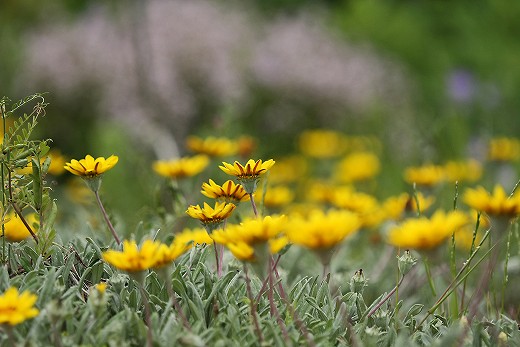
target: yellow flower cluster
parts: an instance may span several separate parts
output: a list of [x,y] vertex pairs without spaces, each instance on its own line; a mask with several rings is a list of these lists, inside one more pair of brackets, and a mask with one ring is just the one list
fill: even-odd
[[514,217],[520,214],[520,194],[515,194],[512,196],[507,196],[503,187],[499,185],[495,185],[492,193],[490,193],[481,186],[474,189],[467,189],[464,194],[463,199],[466,204],[475,210],[483,212],[491,216],[497,217],[501,216],[510,217]]
[[378,157],[373,152],[353,152],[340,161],[336,168],[336,174],[338,182],[344,182],[348,183],[369,180],[378,174],[380,170],[380,162]]
[[194,136],[189,136],[186,141],[188,149],[198,154],[203,154],[212,157],[218,157],[227,156],[231,155],[236,154],[238,147],[238,143],[229,139],[221,137],[212,137],[202,138]]

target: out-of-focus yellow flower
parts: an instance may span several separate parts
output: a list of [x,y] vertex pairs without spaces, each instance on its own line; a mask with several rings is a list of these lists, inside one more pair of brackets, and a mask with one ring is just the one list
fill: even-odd
[[157,253],[160,245],[160,243],[149,240],[145,240],[140,249],[138,247],[135,241],[123,240],[123,251],[108,250],[102,254],[103,259],[108,263],[121,270],[132,273],[144,271],[154,266],[156,262]]
[[51,159],[50,165],[48,169],[48,173],[53,174],[51,175],[57,176],[61,175],[65,170],[64,166],[66,165],[66,161],[67,161],[66,157],[58,150],[51,149],[49,153],[49,155]]
[[216,157],[227,156],[232,155],[236,153],[238,148],[238,144],[234,141],[223,137],[212,137],[202,138],[194,136],[189,136],[186,141],[187,147],[192,151],[199,154],[203,154],[212,157]]
[[219,202],[215,202],[215,207],[211,207],[211,206],[204,202],[203,207],[201,207],[198,205],[193,205],[189,206],[186,212],[191,218],[198,219],[202,223],[208,232],[208,233],[212,233],[216,228],[220,226],[225,219],[228,218],[236,207],[233,203]]
[[99,157],[95,159],[90,155],[88,155],[83,159],[77,160],[73,159],[68,163],[65,164],[64,169],[70,172],[75,175],[84,177],[88,178],[92,178],[100,175],[114,167],[118,161],[118,156],[112,155],[106,159],[103,157]]
[[100,282],[94,286],[97,291],[101,294],[104,294],[106,292],[107,284],[106,282]]
[[33,306],[37,300],[37,296],[27,291],[25,291],[20,294],[17,288],[11,287],[0,296],[0,324],[7,324],[11,326],[14,326],[19,324],[38,315],[40,311]]
[[425,166],[414,167],[410,167],[405,170],[404,177],[406,182],[411,184],[415,183],[421,186],[432,187],[444,182],[446,178],[446,174],[444,168],[438,165],[423,165]]
[[314,210],[309,212],[307,216],[298,215],[289,217],[289,221],[287,225],[286,234],[290,242],[310,249],[316,252],[324,264],[328,264],[332,255],[332,251],[348,236],[355,233],[361,226],[361,221],[357,214],[347,211],[331,210],[325,213],[320,210]]
[[306,175],[307,171],[307,164],[304,158],[300,156],[290,156],[276,161],[276,166],[272,167],[270,171],[269,177],[269,181],[276,184],[281,183],[289,183],[294,182],[300,179]]
[[520,194],[517,193],[510,197],[506,195],[503,187],[499,185],[495,185],[492,195],[481,186],[474,189],[468,188],[464,193],[463,200],[467,205],[476,210],[486,213],[490,216],[494,217],[498,217],[502,216],[510,218],[517,216],[520,212]]
[[520,140],[515,138],[501,137],[490,139],[488,150],[488,160],[495,161],[517,161],[520,157]]
[[[3,222],[4,226],[5,239],[10,242],[19,242],[28,238],[32,236],[29,231],[17,214],[11,211],[5,218]],[[26,221],[33,230],[34,233],[37,233],[38,229],[33,227],[37,222],[36,214],[35,213],[24,216]]]
[[190,246],[195,245],[212,244],[213,240],[204,228],[199,228],[189,229],[185,228],[181,233],[175,234],[174,242],[181,244],[186,244]]
[[328,182],[316,180],[312,180],[306,184],[305,195],[306,200],[316,203],[332,204],[335,198],[337,189],[344,191],[349,189],[353,191],[353,188],[349,186],[345,186],[339,187]]
[[256,187],[260,176],[266,173],[275,163],[275,161],[271,159],[264,162],[261,160],[254,161],[253,159],[249,159],[245,165],[240,164],[238,161],[235,161],[233,165],[223,162],[223,166],[218,167],[227,174],[237,177],[237,178],[244,188],[248,194],[252,194],[256,191]]
[[197,155],[192,157],[184,157],[167,161],[157,161],[153,163],[153,168],[155,172],[161,176],[174,179],[180,179],[194,176],[198,174],[204,170],[209,164],[209,160],[208,156],[204,155]]
[[171,264],[175,260],[191,248],[191,244],[187,243],[180,242],[175,238],[174,241],[169,245],[164,244],[160,242],[156,250],[154,261],[151,267],[156,269],[165,267]]
[[278,237],[284,228],[286,223],[285,216],[267,216],[262,219],[247,219],[237,225],[236,224],[228,225],[225,230],[221,230],[215,231],[212,235],[215,242],[223,244],[231,243],[235,243],[239,241],[252,245],[259,243],[264,243],[273,238]]
[[237,153],[240,157],[245,158],[250,157],[253,153],[256,147],[256,141],[253,137],[245,135],[241,136],[237,139]]
[[[382,207],[385,213],[387,219],[395,220],[399,220],[405,216],[409,212],[417,213],[418,206],[414,196],[407,193],[403,193],[399,195],[387,198],[384,202]],[[431,207],[435,201],[435,198],[432,196],[425,197],[420,191],[416,194],[419,206],[421,213]]]
[[72,201],[83,205],[87,205],[94,201],[94,198],[90,189],[83,183],[81,179],[75,177],[75,178],[67,181],[66,188],[66,194],[68,198]]
[[201,193],[206,196],[210,198],[221,200],[228,202],[233,202],[237,203],[242,201],[246,201],[251,198],[240,184],[236,184],[231,180],[226,181],[222,186],[218,185],[214,181],[210,179],[209,183],[203,183]]
[[238,242],[231,243],[227,243],[226,246],[237,259],[241,261],[252,262],[256,260],[255,255],[254,248],[246,243],[238,241]]
[[369,180],[378,174],[380,169],[380,162],[378,157],[373,152],[355,152],[350,154],[340,161],[337,166],[335,171],[337,180],[348,183]]
[[286,220],[286,216],[267,216],[262,219],[247,219],[237,225],[229,225],[223,230],[217,230],[212,235],[215,242],[222,244],[229,248],[236,258],[243,261],[256,262],[262,264],[257,270],[259,275],[263,275],[265,271],[264,265],[267,265],[268,253],[271,249],[277,252],[285,245],[281,245],[279,239],[271,247],[271,241],[279,238],[285,226]]
[[264,206],[270,208],[278,208],[286,206],[294,200],[294,195],[293,191],[286,186],[274,186],[268,187],[264,195],[263,190],[258,190],[255,194],[255,200],[260,202],[263,198]]
[[385,216],[376,198],[368,194],[355,191],[347,187],[342,189],[337,189],[332,202],[334,206],[354,212],[359,215],[363,226],[368,227],[375,227],[383,221]]
[[389,231],[388,238],[388,242],[395,246],[403,248],[420,249],[433,249],[440,245],[455,232],[459,229],[468,224],[469,218],[465,213],[458,211],[454,211],[447,213],[439,210],[435,212],[431,218],[423,217],[406,219],[403,223],[394,227]]
[[470,159],[466,161],[450,161],[444,164],[444,168],[446,176],[446,179],[450,182],[476,182],[481,178],[482,174],[482,165],[478,161]]
[[299,147],[301,152],[309,157],[320,158],[329,158],[336,157],[343,154],[346,148],[346,138],[344,134],[331,130],[310,130],[302,133],[299,138]]

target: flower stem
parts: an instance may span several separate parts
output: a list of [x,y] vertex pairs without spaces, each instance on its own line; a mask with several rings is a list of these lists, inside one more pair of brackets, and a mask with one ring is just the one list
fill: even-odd
[[221,258],[220,254],[224,251],[223,250],[216,242],[213,242],[214,251],[215,255],[216,266],[217,270],[217,277],[220,278],[221,278],[222,274],[222,269]]
[[147,340],[146,347],[153,347],[153,339],[151,323],[151,310],[146,291],[145,292],[144,286],[140,283],[139,282],[139,287],[143,301],[145,310],[145,321],[148,328],[147,331]]
[[437,296],[434,282],[432,277],[428,259],[426,257],[422,257],[423,262],[427,277],[430,288],[432,292],[432,294],[435,298]]
[[250,301],[251,314],[254,326],[255,332],[261,345],[262,344],[264,339],[261,331],[257,317],[256,308],[256,303],[253,296],[250,281],[247,270],[247,266],[244,262],[243,268],[245,277],[246,287],[247,294]]
[[109,218],[100,198],[99,193],[96,189],[94,192],[96,199],[96,200],[104,218],[108,226],[108,227],[112,234],[117,244],[120,245],[120,240]]
[[[366,318],[368,318],[372,315],[389,299],[398,289],[402,283],[404,279],[405,275],[402,275],[401,278],[397,284],[383,299],[366,314]],[[363,320],[364,317],[363,316],[361,320]]]
[[249,195],[255,217],[258,217],[258,212],[255,201],[254,200],[253,194],[251,192]]

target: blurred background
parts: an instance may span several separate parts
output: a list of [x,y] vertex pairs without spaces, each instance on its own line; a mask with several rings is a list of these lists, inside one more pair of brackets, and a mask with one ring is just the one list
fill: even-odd
[[[250,135],[257,141],[253,158],[278,158],[298,151],[298,136],[307,129],[334,129],[350,136],[371,136],[379,140],[384,177],[379,184],[393,194],[407,187],[401,176],[404,166],[474,157],[479,160],[486,154],[482,149],[490,138],[500,136],[516,137],[519,132],[518,111],[520,107],[520,2],[497,0],[464,2],[385,0],[332,0],[319,2],[304,0],[185,1],[169,0],[56,0],[44,3],[33,0],[1,0],[0,5],[0,94],[15,100],[36,92],[46,92],[47,114],[40,122],[40,137],[53,139],[52,147],[58,149],[68,158],[82,158],[89,153],[95,156],[119,155],[120,163],[105,179],[106,199],[130,225],[143,216],[143,206],[153,206],[156,178],[151,168],[153,160],[174,158],[188,154],[185,144],[187,135],[237,137]],[[69,178],[56,178],[59,183]]]

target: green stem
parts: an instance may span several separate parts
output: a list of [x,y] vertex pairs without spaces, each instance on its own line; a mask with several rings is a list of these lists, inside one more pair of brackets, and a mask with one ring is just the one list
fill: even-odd
[[117,244],[120,246],[121,242],[109,218],[100,198],[99,193],[96,189],[94,192],[98,205],[107,224],[109,229],[113,236]]
[[428,260],[426,257],[422,257],[423,262],[425,269],[429,285],[433,295],[435,297],[437,296],[434,282],[432,277],[430,268]]
[[[366,316],[366,318],[368,318],[372,315],[389,299],[398,289],[402,283],[405,277],[405,275],[403,275],[396,286],[376,305],[370,310]],[[362,317],[360,321],[362,321],[365,317]]]

